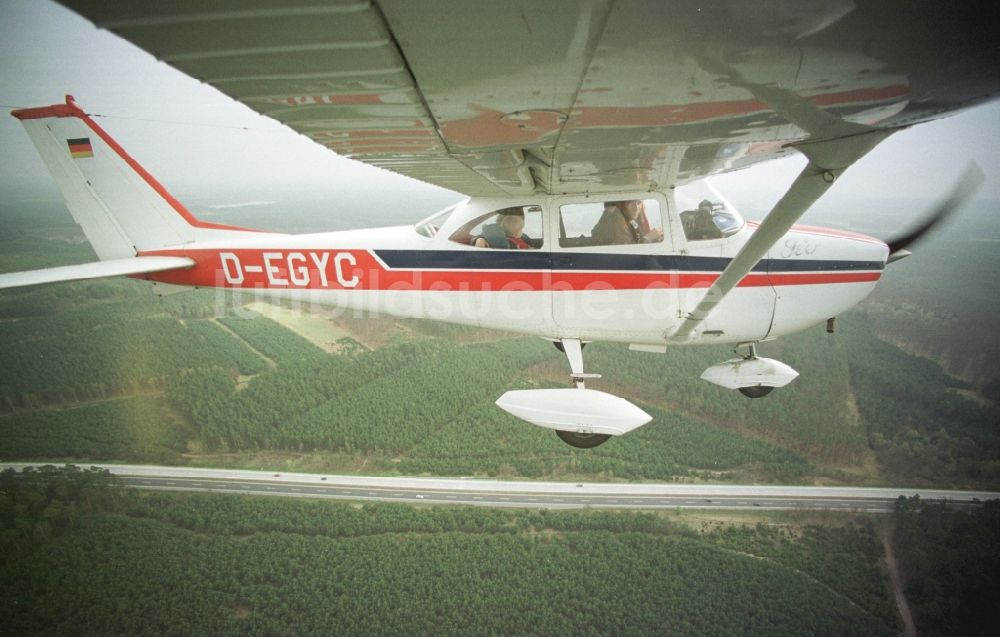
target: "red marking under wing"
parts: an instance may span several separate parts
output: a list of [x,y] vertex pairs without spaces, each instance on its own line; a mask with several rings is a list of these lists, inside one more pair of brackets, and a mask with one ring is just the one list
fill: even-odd
[[[726,117],[743,116],[772,109],[765,102],[755,99],[712,102],[694,102],[687,104],[668,104],[644,107],[584,107],[575,112],[568,125],[573,128],[629,126],[654,126],[684,124],[706,121]],[[839,92],[802,98],[819,106],[833,106],[857,103],[877,102],[908,95],[910,89],[902,84],[883,87]]]
[[[228,251],[206,250],[174,250],[145,252],[141,256],[184,256],[194,260],[196,265],[189,269],[137,275],[136,278],[188,286],[256,289],[399,290],[489,292],[677,289],[707,288],[718,278],[719,272],[585,272],[533,270],[485,270],[387,269],[367,250],[341,250],[237,249]],[[752,287],[876,282],[881,277],[881,272],[772,273],[749,273],[737,287]],[[244,279],[238,286],[228,283],[222,271],[220,252],[236,255],[240,262]],[[296,262],[308,270],[308,285],[292,284],[287,259],[293,253],[305,254],[305,260]],[[346,265],[341,275],[348,280],[359,278],[355,288],[339,285],[335,268],[335,256],[349,254],[357,265]],[[282,255],[271,260],[275,277],[289,281],[284,286],[270,283],[263,256],[265,252]],[[312,253],[327,254],[325,287],[311,257]],[[261,268],[261,272],[246,272],[248,266]]]
[[260,101],[273,104],[293,106],[338,105],[365,104],[365,105],[385,103],[380,94],[376,93],[356,93],[352,94],[301,95],[281,97],[272,97],[266,98]]
[[449,142],[471,147],[482,147],[503,144],[509,145],[538,143],[547,136],[557,134],[563,122],[560,113],[545,111],[532,111],[516,118],[507,116],[502,112],[471,103],[469,107],[478,113],[475,117],[445,121],[440,125],[443,138]]
[[[575,130],[594,128],[647,127],[690,124],[727,118],[742,117],[772,110],[765,102],[755,98],[741,100],[709,101],[641,106],[577,106],[565,122],[566,127]],[[477,114],[466,118],[441,121],[442,135],[449,143],[471,148],[498,145],[534,144],[559,131],[565,123],[559,113],[547,111],[529,111],[513,117],[500,111],[474,103],[468,105]],[[814,95],[801,95],[802,99],[823,107],[844,106],[857,104],[868,105],[906,97],[909,93],[909,87],[900,83],[881,87],[865,88]]]

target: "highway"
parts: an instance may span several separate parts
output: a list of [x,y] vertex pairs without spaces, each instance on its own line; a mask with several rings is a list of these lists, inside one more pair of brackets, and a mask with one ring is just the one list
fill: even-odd
[[[582,483],[484,480],[465,478],[374,477],[130,465],[80,464],[104,468],[117,475],[126,486],[142,489],[246,494],[271,496],[324,498],[354,501],[374,501],[419,504],[541,508],[690,509],[814,510],[819,509],[870,512],[890,512],[897,497],[919,495],[922,499],[947,501],[964,507],[1000,497],[1000,492],[894,488],[818,487],[651,483]],[[20,470],[32,463],[0,463],[0,470],[10,468]]]

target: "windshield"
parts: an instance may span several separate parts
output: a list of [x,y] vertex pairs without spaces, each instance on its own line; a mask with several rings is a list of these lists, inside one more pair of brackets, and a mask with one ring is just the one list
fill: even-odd
[[736,233],[744,224],[744,220],[732,205],[705,179],[675,188],[675,199],[687,240],[692,241],[724,238]]
[[417,223],[414,228],[417,233],[428,238],[433,238],[455,209],[460,204],[455,204],[444,209]]

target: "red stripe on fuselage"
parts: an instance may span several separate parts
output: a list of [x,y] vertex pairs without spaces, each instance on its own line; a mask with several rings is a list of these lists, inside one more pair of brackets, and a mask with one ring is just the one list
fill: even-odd
[[[136,277],[160,282],[192,286],[255,289],[348,290],[405,290],[489,292],[677,289],[708,288],[718,277],[720,272],[699,272],[657,271],[649,272],[537,270],[500,270],[388,269],[369,250],[341,250],[235,249],[231,250],[169,250],[145,252],[141,256],[184,256],[194,260],[196,265],[189,269],[140,275]],[[862,271],[838,272],[768,273],[749,273],[737,287],[786,286],[873,282],[879,280],[882,272]]]

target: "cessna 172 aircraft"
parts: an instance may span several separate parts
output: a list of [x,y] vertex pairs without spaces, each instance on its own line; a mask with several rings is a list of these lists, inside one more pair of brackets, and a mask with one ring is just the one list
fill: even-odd
[[[623,398],[586,388],[582,349],[589,341],[616,341],[659,352],[673,345],[732,343],[740,356],[708,368],[702,378],[757,398],[797,376],[789,366],[757,355],[757,344],[836,318],[868,296],[889,264],[941,214],[911,233],[887,242],[853,233],[794,225],[801,215],[854,163],[895,131],[989,100],[1000,90],[1000,50],[988,24],[986,3],[941,3],[894,0],[718,0],[665,2],[661,0],[437,1],[385,0],[217,1],[112,3],[72,0],[68,6],[182,71],[343,155],[469,195],[467,199],[413,226],[305,235],[274,234],[199,221],[74,101],[16,111],[100,260],[94,263],[0,276],[0,288],[122,274],[166,285],[247,289],[270,296],[514,331],[550,339],[568,357],[572,387],[506,392],[497,405],[579,447],[592,447],[647,423],[651,417]],[[762,222],[749,224],[704,178],[792,153],[803,153],[809,163]],[[954,209],[976,184],[972,169],[938,211]]]

